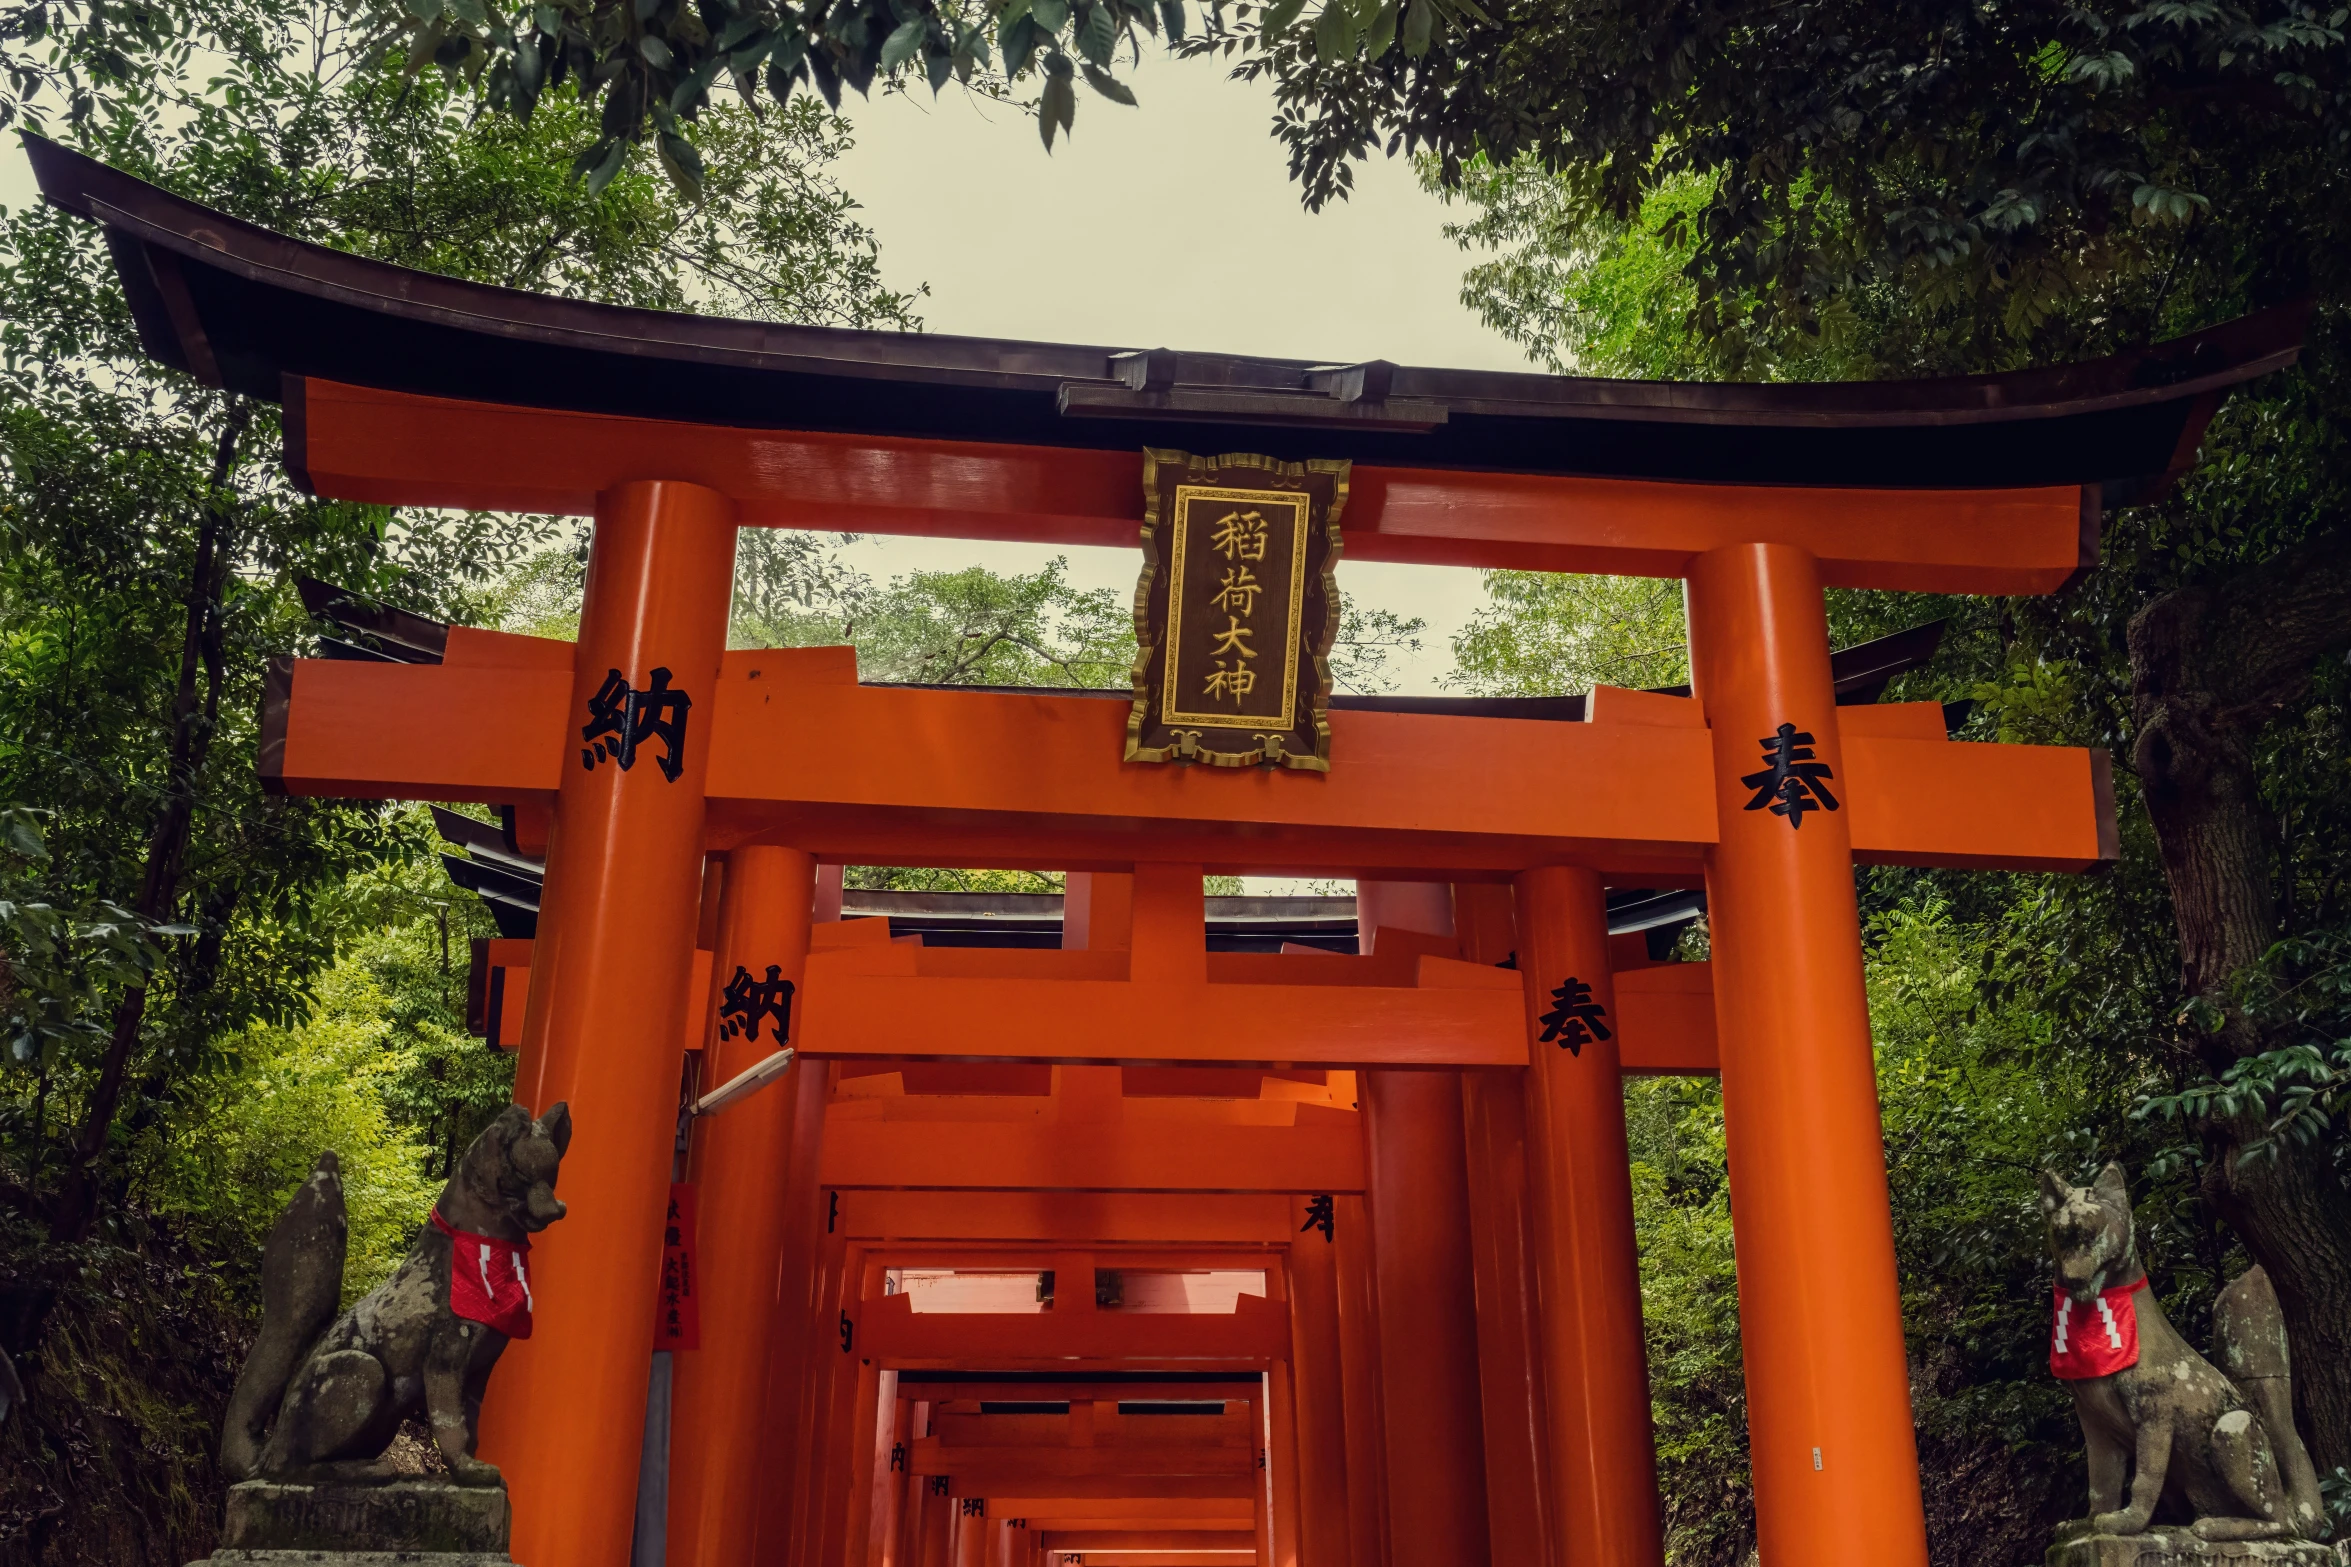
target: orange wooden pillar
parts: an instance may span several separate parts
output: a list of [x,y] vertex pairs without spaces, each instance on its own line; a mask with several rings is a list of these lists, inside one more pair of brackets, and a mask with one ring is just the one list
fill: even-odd
[[1603,888],[1596,873],[1578,867],[1546,867],[1522,873],[1516,880],[1517,947],[1530,1032],[1526,1133],[1540,1284],[1540,1325],[1558,1544],[1567,1567],[1660,1567],[1662,1551],[1614,997]]
[[814,1567],[825,1561],[824,1544],[840,1523],[838,1471],[848,1445],[840,1431],[841,1382],[854,1373],[847,1313],[855,1297],[856,1262],[832,1215],[829,1194],[823,1194],[823,1209],[815,1220],[817,1248],[813,1313],[805,1329],[810,1365],[800,1402],[798,1448],[802,1460],[794,1478],[797,1496],[789,1561],[796,1567]]
[[1766,1565],[1916,1567],[1927,1558],[1855,895],[1848,804],[1818,562],[1794,546],[1755,544],[1718,548],[1696,559],[1686,586],[1695,684],[1711,728],[1721,836],[1708,861],[1709,913],[1760,1550]]
[[[819,1438],[828,1488],[822,1544],[816,1559],[826,1567],[857,1567],[863,1560],[871,1514],[880,1373],[879,1365],[852,1343],[836,1361],[833,1402]],[[862,1247],[852,1247],[842,1277],[841,1316],[854,1322],[863,1300],[881,1298],[885,1268]]]
[[[1542,1380],[1525,1121],[1525,1072],[1482,1071],[1462,1074],[1479,1316],[1479,1348],[1489,1515],[1495,1561],[1551,1567],[1558,1547],[1551,1526],[1554,1505],[1545,1392]],[[1511,888],[1503,885],[1463,883],[1454,887],[1456,930],[1464,959],[1486,965],[1514,961],[1517,945]]]
[[1372,1235],[1365,1198],[1350,1194],[1334,1198],[1347,1482],[1351,1559],[1356,1567],[1385,1567],[1389,1559],[1381,1374]]
[[1291,1329],[1292,1416],[1298,1497],[1298,1554],[1307,1567],[1349,1567],[1354,1558],[1350,1536],[1343,1363],[1341,1353],[1335,1203],[1330,1233],[1323,1232],[1310,1199],[1298,1198],[1292,1204],[1293,1239],[1288,1249],[1285,1270]]
[[1270,1487],[1270,1567],[1300,1567],[1299,1523],[1301,1500],[1296,1454],[1297,1448],[1295,1389],[1292,1361],[1285,1360],[1272,1362],[1265,1376],[1270,1426],[1264,1452]]
[[[1490,1556],[1478,1359],[1478,1332],[1461,1073],[1429,1070],[1383,1070],[1363,1073],[1361,1098],[1378,1314],[1391,1567],[1484,1567]],[[1450,888],[1442,884],[1365,883],[1358,884],[1358,930],[1397,928],[1451,934]]]
[[[768,1355],[787,1220],[795,1099],[786,1082],[759,1091],[698,1124],[690,1167],[699,1203],[701,1348],[676,1357],[667,1561],[674,1567],[732,1567],[749,1559],[768,1470],[761,1451]],[[805,852],[753,844],[732,851],[722,885],[713,987],[802,982],[815,866]],[[705,1049],[704,1089],[717,1087],[784,1044],[782,1019],[715,1017]]]
[[924,1476],[917,1479],[918,1495],[919,1548],[916,1559],[919,1567],[956,1567],[953,1546],[953,1535],[957,1509],[956,1500],[949,1496],[945,1476]]
[[785,1179],[786,1217],[777,1272],[777,1290],[769,1331],[771,1341],[759,1441],[759,1468],[766,1481],[759,1490],[758,1531],[751,1560],[758,1567],[786,1567],[792,1555],[795,1525],[803,1513],[799,1484],[808,1456],[803,1447],[803,1401],[822,1344],[817,1344],[822,1251],[828,1206],[817,1184],[829,1084],[827,1063],[798,1059],[788,1070],[785,1081],[763,1092],[789,1096],[792,1107],[791,1155]]
[[868,1567],[911,1567],[906,1554],[905,1499],[909,1484],[907,1472],[913,1441],[912,1401],[897,1395],[897,1372],[885,1371],[879,1380],[878,1397],[880,1403],[876,1482],[874,1495],[875,1521],[866,1560]]
[[726,632],[735,544],[734,504],[722,494],[687,484],[636,481],[599,494],[574,669],[572,700],[515,1095],[536,1112],[567,1101],[574,1133],[557,1186],[568,1216],[537,1239],[530,1259],[536,1304],[534,1337],[509,1346],[482,1417],[482,1455],[502,1468],[514,1506],[513,1546],[525,1561],[569,1567],[619,1567],[630,1553],[651,1348],[652,1295],[658,1270],[681,1065],[678,1028],[692,965],[703,857],[704,794],[715,681]]
[[977,1498],[957,1499],[953,1504],[952,1527],[952,1567],[988,1567],[988,1546],[993,1527],[982,1512],[972,1510]]

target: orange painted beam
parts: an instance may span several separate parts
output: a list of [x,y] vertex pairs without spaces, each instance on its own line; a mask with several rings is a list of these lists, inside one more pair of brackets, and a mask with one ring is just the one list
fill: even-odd
[[[967,1477],[960,1474],[949,1476],[950,1494],[957,1498],[972,1496],[988,1498],[998,1511],[1023,1517],[1019,1502],[996,1503],[996,1498],[1049,1490],[1059,1497],[1095,1504],[1133,1502],[1156,1507],[1173,1500],[1212,1499],[1239,1503],[1245,1509],[1253,1509],[1258,1477],[1252,1472],[1234,1475],[1153,1475],[1091,1478],[1075,1477],[1043,1482],[1011,1474]],[[1243,1513],[1254,1531],[1253,1511]]]
[[1107,1529],[1063,1530],[1049,1529],[1042,1532],[1045,1550],[1088,1552],[1183,1551],[1213,1551],[1221,1554],[1253,1552],[1254,1546],[1250,1535],[1234,1530],[1182,1529],[1149,1529],[1119,1530]]
[[1094,1551],[1083,1553],[1088,1558],[1098,1557],[1115,1567],[1251,1567],[1261,1559],[1254,1551],[1246,1554],[1218,1552],[1184,1551]]
[[[807,529],[1135,547],[1142,505],[1141,453],[744,429],[434,399],[310,380],[304,384],[302,464],[318,495],[378,503],[586,515],[598,488],[646,477],[693,481],[734,498],[746,523]],[[1346,558],[1639,576],[1684,576],[1693,557],[1718,546],[1760,539],[1796,545],[1819,557],[1830,585],[1994,594],[2052,592],[2084,563],[2084,508],[2079,488],[1882,491],[1673,483],[1386,467],[1356,463],[1344,521]]]
[[930,1123],[851,1121],[828,1124],[820,1164],[820,1183],[831,1188],[1102,1192],[1312,1193],[1363,1189],[1360,1137],[1351,1126],[1241,1127],[1171,1123]]
[[[1561,723],[1366,712],[1331,714],[1338,767],[1325,776],[1126,766],[1120,759],[1127,704],[1111,699],[860,687],[840,650],[728,653],[713,698],[708,843],[720,849],[763,836],[859,863],[1127,868],[1139,861],[1195,861],[1220,872],[1365,874],[1393,870],[1489,878],[1540,863],[1580,862],[1617,876],[1694,882],[1717,832],[1708,731],[1684,722]],[[264,772],[289,793],[377,798],[536,800],[551,795],[570,756],[570,675],[519,663],[406,666],[294,661],[283,729],[265,747]],[[1841,797],[1857,857],[1879,863],[2081,871],[2114,856],[2113,815],[2102,755],[2075,748],[1960,744],[1878,732],[1864,719],[1845,742]]]
[[1711,963],[1668,963],[1617,972],[1614,978],[1622,1072],[1640,1075],[1716,1075],[1719,1066]]
[[895,1366],[936,1362],[989,1365],[1115,1360],[1260,1362],[1288,1357],[1289,1340],[1287,1310],[1261,1296],[1241,1295],[1232,1314],[1187,1314],[1073,1310],[1030,1314],[914,1313],[910,1297],[902,1294],[862,1302],[849,1313],[856,1319],[854,1343],[858,1354]]
[[914,1475],[962,1475],[973,1478],[994,1473],[1021,1475],[1032,1484],[1072,1479],[1243,1474],[1255,1472],[1257,1456],[1249,1446],[1165,1443],[1126,1447],[1015,1447],[950,1446],[933,1437],[914,1442],[909,1461]]
[[999,1516],[1023,1519],[1031,1529],[1141,1528],[1253,1530],[1253,1509],[1247,1498],[1194,1497],[1139,1497],[1128,1499],[1086,1498],[1055,1493],[990,1498],[991,1506]]
[[[1091,981],[909,979],[844,974],[813,964],[797,1045],[815,1058],[900,1058],[912,1055],[1073,1063],[1205,1063],[1268,1068],[1392,1066],[1524,1067],[1527,1051],[1515,1014],[1519,998],[1505,990],[1204,984]],[[1202,1027],[1203,1016],[1251,1020],[1228,1029]]]

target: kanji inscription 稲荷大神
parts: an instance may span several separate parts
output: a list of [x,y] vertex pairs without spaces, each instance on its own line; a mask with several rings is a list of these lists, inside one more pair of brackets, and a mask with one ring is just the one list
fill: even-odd
[[1325,771],[1328,763],[1328,650],[1335,631],[1337,598],[1332,578],[1348,464],[1336,462],[1287,463],[1248,454],[1209,458],[1158,449],[1146,454],[1145,570],[1136,605],[1139,657],[1125,759],[1132,761],[1197,761],[1223,766],[1275,765]]

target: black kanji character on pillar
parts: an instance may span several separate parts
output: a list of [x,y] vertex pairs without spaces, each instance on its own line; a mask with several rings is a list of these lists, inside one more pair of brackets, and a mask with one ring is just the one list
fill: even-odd
[[624,772],[633,768],[639,744],[659,739],[665,751],[657,763],[666,779],[674,783],[682,773],[687,715],[692,702],[686,692],[670,688],[672,673],[666,666],[652,670],[649,684],[642,692],[633,688],[615,667],[589,700],[589,721],[582,729],[582,767],[592,771],[601,760],[615,760]]
[[1571,976],[1550,993],[1555,1006],[1539,1018],[1543,1026],[1538,1042],[1556,1041],[1572,1055],[1580,1057],[1581,1048],[1585,1043],[1612,1038],[1611,1032],[1604,1022],[1607,1008],[1591,999],[1592,987]]
[[1301,1226],[1300,1234],[1313,1230],[1321,1230],[1328,1244],[1335,1239],[1335,1217],[1333,1196],[1329,1194],[1319,1194],[1310,1198],[1307,1210],[1306,1222]]
[[906,1468],[909,1456],[907,1444],[903,1442],[894,1442],[890,1450],[889,1467],[890,1472],[899,1472]]
[[762,1017],[773,1017],[774,1036],[779,1045],[788,1039],[790,1005],[794,990],[793,982],[782,979],[780,966],[768,965],[764,982],[755,980],[747,968],[739,965],[722,993],[720,1036],[725,1039],[744,1037],[757,1041]]
[[1786,818],[1793,829],[1800,829],[1803,814],[1813,809],[1839,810],[1839,802],[1826,784],[1834,776],[1828,765],[1815,759],[1813,734],[1796,730],[1792,723],[1781,723],[1775,734],[1761,740],[1766,768],[1740,778],[1741,785],[1756,791],[1744,810],[1768,809]]
[[985,1516],[985,1498],[972,1497],[961,1499],[961,1510],[963,1515],[969,1517]]

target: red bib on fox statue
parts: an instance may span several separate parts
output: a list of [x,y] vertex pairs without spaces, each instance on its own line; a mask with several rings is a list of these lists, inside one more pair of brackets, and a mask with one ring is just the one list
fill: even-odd
[[2052,1373],[2062,1380],[2084,1380],[2105,1376],[2135,1365],[2140,1355],[2134,1296],[2144,1280],[2103,1290],[2094,1302],[2085,1305],[2072,1300],[2062,1287],[2056,1288],[2050,1359]]
[[436,1208],[431,1215],[433,1224],[452,1238],[451,1309],[457,1317],[486,1324],[510,1339],[528,1339],[532,1332],[532,1297],[523,1260],[529,1242],[509,1241],[458,1230],[445,1221]]

